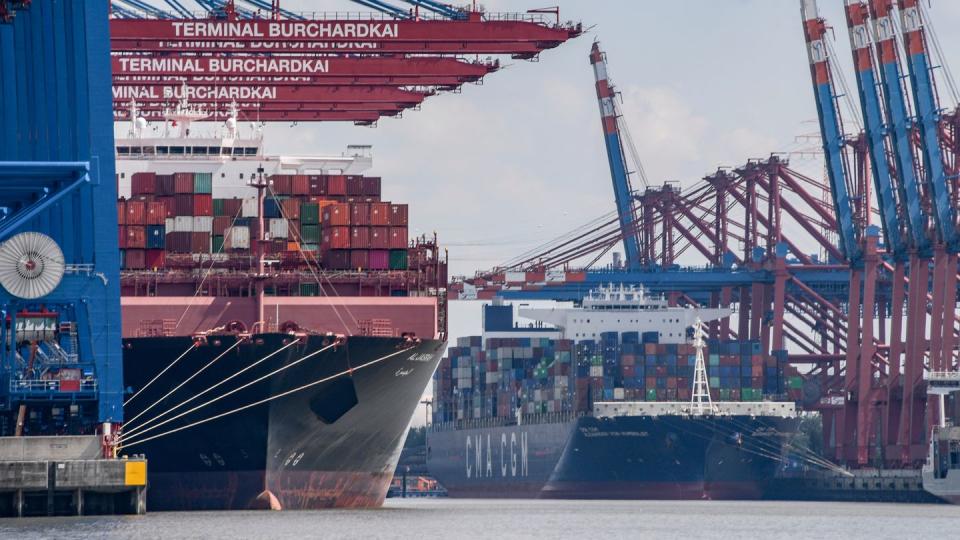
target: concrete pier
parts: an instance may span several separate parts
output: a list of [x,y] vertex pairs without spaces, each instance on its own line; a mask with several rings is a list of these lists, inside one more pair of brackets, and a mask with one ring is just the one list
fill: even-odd
[[100,459],[99,437],[93,436],[68,436],[64,437],[12,437],[0,438],[0,516],[7,517],[70,515],[143,514],[146,510],[147,463],[145,459]]

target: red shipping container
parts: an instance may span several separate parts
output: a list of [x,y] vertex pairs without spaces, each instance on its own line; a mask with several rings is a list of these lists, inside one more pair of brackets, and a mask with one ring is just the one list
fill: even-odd
[[146,225],[146,215],[145,202],[131,200],[126,202],[126,215],[125,224],[132,225]]
[[290,195],[292,192],[292,175],[272,175],[271,178],[273,192],[278,195]]
[[306,175],[294,175],[292,178],[292,182],[291,191],[293,195],[310,195],[309,186],[309,177]]
[[390,204],[381,202],[370,203],[370,224],[376,226],[386,226],[390,225]]
[[126,249],[126,236],[127,234],[125,226],[118,226],[118,244],[120,249]]
[[126,226],[126,240],[124,246],[127,249],[144,249],[146,246],[146,230],[144,226]]
[[408,247],[407,227],[390,227],[390,243],[389,248],[394,249],[403,249]]
[[367,269],[369,266],[369,255],[367,250],[359,249],[361,250],[353,249],[350,252],[351,269],[358,270]]
[[192,216],[194,208],[194,200],[192,194],[178,194],[173,197],[174,202],[172,211],[173,217],[180,216]]
[[328,177],[321,175],[312,175],[308,177],[308,189],[309,195],[318,196],[327,194]]
[[371,225],[370,216],[370,204],[364,203],[350,203],[351,213],[351,225],[362,226]]
[[324,251],[322,259],[324,268],[337,270],[340,269],[349,269],[351,262],[350,250],[340,249]]
[[124,225],[126,217],[126,201],[120,198],[117,202],[117,211],[118,213],[117,217],[118,221],[118,225]]
[[197,216],[213,216],[213,211],[212,194],[195,194],[193,197],[193,213],[190,215]]
[[145,269],[145,250],[141,249],[126,249],[124,260],[124,268],[130,270],[140,270]]
[[286,219],[295,220],[300,218],[300,207],[301,203],[299,199],[290,198],[292,199],[285,199],[281,201],[282,212],[283,212],[282,216]]
[[165,247],[168,252],[177,253],[190,253],[192,248],[191,249],[192,232],[167,232],[165,240]]
[[[369,269],[374,270],[389,270],[389,250],[371,250],[369,253]],[[494,371],[496,368],[492,368]]]
[[350,225],[350,208],[348,204],[340,203],[336,203],[324,207],[322,211],[322,224],[324,227],[333,226],[345,226]]
[[145,255],[145,268],[150,269],[161,269],[165,267],[165,251],[161,249],[153,249],[151,250],[146,250]]
[[81,382],[79,379],[75,379],[71,380],[61,379],[60,382],[60,392],[79,392],[81,388]]
[[213,235],[220,236],[224,235],[227,228],[231,226],[234,218],[231,216],[216,216],[213,220]]
[[345,194],[351,196],[358,196],[363,195],[361,185],[361,181],[362,177],[357,175],[348,175],[345,180],[346,190]]
[[401,226],[406,227],[408,224],[408,204],[390,204],[390,212],[389,225],[397,227]]
[[390,232],[388,227],[371,227],[369,235],[370,239],[370,249],[388,249],[391,247],[390,236]]
[[332,227],[326,227],[322,229],[322,246],[324,251],[334,249],[348,249],[350,246],[350,228],[343,226],[336,226]]
[[346,177],[342,175],[330,175],[328,178],[327,192],[329,195],[342,196],[347,195]]
[[175,179],[173,174],[162,175],[158,174],[156,177],[156,194],[167,196],[175,195]]
[[192,194],[194,190],[194,173],[175,173],[174,175],[173,190],[174,194]]
[[167,215],[166,204],[163,202],[153,201],[148,203],[147,202],[146,213],[146,225],[164,225]]
[[360,195],[367,196],[379,197],[381,193],[381,177],[361,177],[360,182]]
[[223,199],[223,214],[232,218],[235,217],[240,217],[242,209],[242,199],[236,198],[229,199]]
[[365,250],[370,248],[370,231],[369,227],[355,227],[351,227],[351,234],[350,247],[353,249],[360,249]]
[[131,191],[133,196],[156,193],[156,174],[153,172],[137,172],[132,175],[131,184]]
[[154,201],[158,203],[163,204],[164,210],[164,214],[166,218],[175,217],[175,213],[174,212],[176,204],[175,200],[175,196],[158,196]]
[[211,250],[211,235],[207,232],[191,232],[191,253],[209,253]]

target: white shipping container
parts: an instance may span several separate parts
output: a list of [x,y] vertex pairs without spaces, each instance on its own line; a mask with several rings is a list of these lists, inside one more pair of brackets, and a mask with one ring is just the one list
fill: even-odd
[[195,216],[193,219],[193,232],[213,232],[213,217],[209,216]]
[[258,202],[256,198],[243,198],[241,211],[242,217],[258,217]]
[[288,220],[281,218],[270,218],[269,229],[271,238],[288,238],[289,226]]
[[173,232],[193,232],[194,220],[192,216],[178,216],[174,218],[174,227]]
[[624,392],[624,388],[614,388],[614,399],[619,400],[623,400],[624,398],[625,393]]
[[250,249],[250,230],[248,227],[238,226],[227,228],[224,235],[224,249],[231,250],[245,250]]
[[169,233],[170,232],[177,232],[175,227],[176,222],[175,218],[165,218],[165,232]]
[[593,377],[602,377],[603,375],[603,367],[601,366],[591,366],[590,369],[590,376]]
[[545,282],[564,282],[566,279],[566,272],[562,270],[547,270],[546,275]]
[[526,272],[505,272],[505,281],[508,283],[526,283]]

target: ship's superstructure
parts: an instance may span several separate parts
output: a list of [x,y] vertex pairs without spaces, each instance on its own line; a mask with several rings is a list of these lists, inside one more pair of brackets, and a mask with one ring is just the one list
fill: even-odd
[[630,286],[609,284],[590,291],[583,299],[581,307],[538,309],[520,307],[519,316],[553,325],[560,329],[562,338],[577,341],[598,339],[603,332],[630,332],[642,328],[642,333],[656,333],[659,343],[679,344],[688,342],[688,331],[697,319],[707,322],[720,319],[733,314],[730,308],[695,308],[670,306],[666,298],[649,296],[642,286]]

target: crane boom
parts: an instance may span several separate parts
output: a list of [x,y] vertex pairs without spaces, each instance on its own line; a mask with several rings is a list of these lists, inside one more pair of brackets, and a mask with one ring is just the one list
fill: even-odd
[[846,170],[843,153],[844,141],[840,118],[837,109],[830,68],[830,59],[825,41],[826,27],[824,20],[819,16],[816,0],[801,0],[801,11],[819,120],[827,170],[838,227],[840,250],[850,263],[859,263],[861,256],[861,249],[857,240],[853,219],[853,213],[846,181]]
[[872,21],[874,45],[881,70],[882,94],[887,115],[888,128],[892,136],[892,149],[897,169],[897,188],[902,202],[906,208],[907,218],[905,223],[912,245],[921,256],[930,256],[930,240],[927,234],[927,217],[922,207],[913,144],[911,138],[911,127],[898,50],[897,35],[893,19],[892,0],[870,0],[869,8]]
[[950,200],[939,134],[939,121],[940,113],[930,66],[921,12],[918,5],[918,0],[903,0],[901,7],[901,29],[908,58],[910,77],[920,134],[926,183],[932,194],[934,219],[938,235],[949,253],[960,251],[953,207]]
[[635,270],[640,268],[639,245],[637,238],[632,190],[628,176],[622,140],[617,120],[618,112],[615,100],[615,92],[608,80],[605,57],[599,46],[599,42],[594,42],[590,55],[590,60],[594,70],[597,94],[604,133],[605,142],[624,247],[627,269]]
[[907,255],[907,247],[903,238],[895,195],[893,178],[886,152],[886,138],[883,114],[880,100],[871,44],[870,20],[868,6],[861,0],[846,0],[846,15],[861,107],[863,113],[865,132],[883,232],[892,253],[901,260]]

